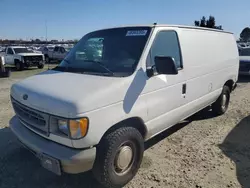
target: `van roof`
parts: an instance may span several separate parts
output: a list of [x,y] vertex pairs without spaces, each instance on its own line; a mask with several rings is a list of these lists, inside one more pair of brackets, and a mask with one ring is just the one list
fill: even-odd
[[[112,27],[114,28],[129,27],[168,27],[183,28],[192,29],[203,30],[212,31],[226,33],[232,34],[234,33],[222,30],[209,28],[201,27],[194,26],[180,25],[175,25],[159,24],[154,24],[150,25],[124,25],[116,27]],[[106,28],[109,29],[113,29],[111,28]]]

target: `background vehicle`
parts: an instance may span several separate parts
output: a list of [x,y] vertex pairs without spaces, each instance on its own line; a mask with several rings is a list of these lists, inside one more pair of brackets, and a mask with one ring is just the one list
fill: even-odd
[[47,54],[49,50],[50,51],[53,51],[55,46],[50,45],[48,46],[43,46],[37,49],[39,51],[44,54]]
[[25,47],[17,46],[9,46],[11,47],[7,47],[5,53],[0,54],[3,56],[4,56],[4,60],[6,65],[13,65],[15,66],[17,70],[23,70],[23,68],[28,67],[36,66],[41,69],[44,67],[44,58],[43,54],[34,53],[30,51]]
[[4,57],[2,56],[0,56],[0,78],[3,77],[9,77],[11,72],[10,73],[10,69],[5,68],[5,66]]
[[248,43],[239,43],[238,46],[240,48],[249,48],[250,47]]
[[[144,142],[204,108],[211,105],[213,112],[217,115],[222,115],[227,111],[230,99],[230,94],[236,86],[239,68],[239,57],[235,37],[230,33],[224,31],[184,26],[153,25],[149,26],[123,27],[100,30],[85,35],[56,68],[14,84],[11,89],[11,97],[13,106],[17,115],[10,122],[10,127],[20,141],[36,153],[44,167],[57,174],[61,174],[61,170],[68,173],[79,173],[92,169],[94,175],[99,182],[106,187],[121,187],[130,181],[138,171],[142,160],[144,149]],[[47,84],[37,84],[39,82]]]
[[246,48],[240,48],[239,51],[240,59],[240,63],[239,74],[242,75],[250,75],[250,47]]
[[49,47],[47,47],[47,49],[43,51],[44,56],[45,54],[45,59],[47,63],[51,61],[52,60],[59,61],[63,60],[65,56],[66,56],[68,52],[64,47],[60,46],[56,46],[52,49],[54,50],[49,50]]

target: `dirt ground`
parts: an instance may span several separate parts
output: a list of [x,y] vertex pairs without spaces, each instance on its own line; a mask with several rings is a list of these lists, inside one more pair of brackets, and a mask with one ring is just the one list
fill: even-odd
[[[232,93],[230,107],[228,111],[225,115],[218,117],[213,117],[212,113],[207,109],[188,119],[187,121],[177,125],[159,135],[145,144],[146,148],[142,165],[137,175],[126,187],[129,188],[148,187],[153,188],[157,187],[176,188],[216,188],[237,187],[250,188],[250,101],[250,78],[245,77],[239,80],[238,88]],[[57,176],[49,172],[41,167],[38,160],[28,151],[20,146],[17,140],[8,127],[8,122],[13,115],[13,112],[10,101],[9,91],[12,84],[30,75],[37,73],[40,70],[34,69],[21,72],[13,72],[11,78],[6,79],[0,78],[0,188],[7,188],[17,187],[24,188],[67,188],[77,188],[100,187],[94,180],[90,172],[78,175],[67,175]]]

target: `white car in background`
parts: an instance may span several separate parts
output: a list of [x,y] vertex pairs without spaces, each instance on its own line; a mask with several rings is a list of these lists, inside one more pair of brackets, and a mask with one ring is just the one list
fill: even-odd
[[246,48],[239,48],[240,64],[239,71],[239,75],[250,75],[250,47]]
[[32,67],[36,66],[40,69],[42,69],[44,66],[45,61],[44,56],[43,54],[35,53],[29,50],[28,49],[28,48],[20,46],[10,46],[6,48],[5,52],[1,52],[3,53],[0,55],[4,56],[4,60],[6,65],[13,65],[15,66],[17,70],[21,71],[22,70],[26,67]]
[[66,47],[60,46],[55,46],[51,52],[51,50],[43,51],[43,55],[44,53],[46,63],[49,63],[51,61],[59,61],[63,60],[66,56],[68,52],[65,48]]

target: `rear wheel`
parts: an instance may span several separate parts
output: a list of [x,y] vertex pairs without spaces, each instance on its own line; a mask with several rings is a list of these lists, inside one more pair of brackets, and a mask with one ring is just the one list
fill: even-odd
[[44,64],[42,63],[38,65],[39,70],[40,69],[43,69],[44,68]]
[[129,182],[136,174],[140,166],[142,160],[144,149],[144,141],[141,134],[137,129],[130,127],[122,127],[110,133],[103,138],[100,144],[97,148],[97,157],[93,169],[93,173],[96,179],[105,187],[115,188],[123,186]]
[[18,61],[16,61],[15,64],[15,66],[18,71],[22,71],[24,68],[24,64],[22,62]]
[[212,104],[212,109],[215,114],[220,115],[224,114],[227,110],[229,105],[230,97],[230,90],[228,86],[224,86],[222,92],[220,96],[216,101],[216,102]]
[[50,63],[50,59],[48,55],[46,55],[45,58],[46,63]]

